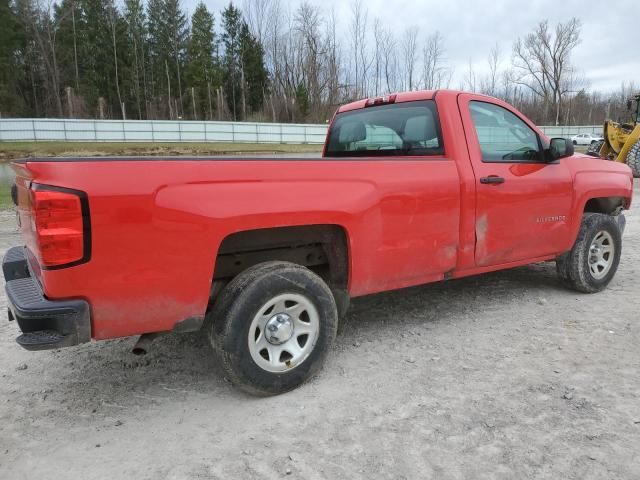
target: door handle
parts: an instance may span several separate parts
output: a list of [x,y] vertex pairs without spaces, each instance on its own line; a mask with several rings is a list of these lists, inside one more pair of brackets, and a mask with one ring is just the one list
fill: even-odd
[[505,182],[505,179],[502,177],[494,175],[490,175],[492,176],[485,177],[481,177],[480,179],[480,183],[483,184],[501,184]]

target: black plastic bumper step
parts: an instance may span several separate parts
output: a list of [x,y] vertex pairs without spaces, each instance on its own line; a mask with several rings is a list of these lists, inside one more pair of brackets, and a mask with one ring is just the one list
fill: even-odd
[[61,334],[54,330],[43,330],[32,332],[24,333],[18,337],[17,336],[16,342],[23,347],[29,350],[45,350],[66,347],[70,340],[67,336]]
[[5,288],[9,310],[9,320],[15,319],[23,334],[16,339],[17,343],[27,350],[39,350],[54,349],[71,346],[91,341],[91,321],[89,304],[85,300],[79,299],[50,300],[45,296],[37,279],[30,275],[23,247],[16,247],[9,250],[5,255],[2,262],[3,271],[6,282]]

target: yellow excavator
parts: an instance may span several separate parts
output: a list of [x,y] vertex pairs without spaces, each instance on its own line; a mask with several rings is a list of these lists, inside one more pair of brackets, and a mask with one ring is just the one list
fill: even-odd
[[605,121],[603,136],[604,140],[591,145],[587,151],[587,154],[598,157],[627,164],[632,170],[635,177],[640,177],[640,93],[636,93],[627,103],[627,107],[632,115],[631,123],[619,123],[609,120]]

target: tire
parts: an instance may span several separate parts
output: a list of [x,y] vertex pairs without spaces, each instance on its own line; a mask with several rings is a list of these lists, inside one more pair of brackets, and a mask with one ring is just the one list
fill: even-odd
[[599,153],[601,148],[604,143],[604,141],[595,141],[591,143],[591,144],[587,149],[586,154],[592,156],[596,157],[600,157],[600,153]]
[[627,154],[626,163],[631,169],[635,178],[640,177],[640,139],[638,139]]
[[577,146],[577,141],[573,140],[573,145],[576,146]]
[[318,371],[336,335],[338,318],[336,303],[330,289],[319,276],[302,266],[286,262],[266,262],[252,267],[239,274],[224,288],[213,307],[208,334],[212,345],[219,358],[226,377],[237,387],[253,395],[266,396],[281,394],[298,387]]
[[560,278],[566,286],[583,293],[594,293],[605,289],[615,275],[619,264],[622,244],[620,224],[614,216],[597,213],[585,213],[582,222],[577,239],[572,249],[558,258],[556,262],[557,271]]

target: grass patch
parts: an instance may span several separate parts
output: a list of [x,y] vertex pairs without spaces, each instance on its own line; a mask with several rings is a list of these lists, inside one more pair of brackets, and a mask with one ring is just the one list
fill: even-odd
[[13,207],[13,202],[11,198],[10,191],[11,185],[4,183],[0,183],[0,209],[5,210]]
[[310,153],[322,151],[322,145],[298,144],[264,144],[242,143],[113,143],[91,142],[0,142],[0,161],[6,161],[29,156],[137,156],[145,155],[170,156],[185,156],[263,153],[270,154],[293,153]]

